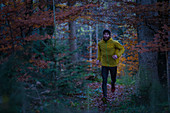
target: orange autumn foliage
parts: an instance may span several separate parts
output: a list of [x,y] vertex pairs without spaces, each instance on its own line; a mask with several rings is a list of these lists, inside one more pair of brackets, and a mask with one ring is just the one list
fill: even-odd
[[[27,1],[23,1],[19,0],[15,1],[6,0],[2,0],[1,2],[0,0],[0,4],[4,4],[3,5],[0,10],[0,21],[1,27],[4,29],[1,29],[0,40],[0,51],[2,52],[6,52],[10,53],[15,51],[19,48],[25,44],[25,41],[29,41],[44,40],[49,38],[51,36],[45,35],[47,36],[41,36],[34,33],[40,28],[45,28],[48,26],[53,26],[54,24],[54,19],[53,10],[47,8],[48,5],[52,5],[52,2],[44,1],[40,1],[32,2],[31,0]],[[83,12],[85,8],[95,7],[96,5],[91,3],[90,4],[86,4],[83,6],[73,6],[62,8],[58,13],[57,11],[55,17],[57,24],[59,24],[70,21],[79,18],[79,14]]]
[[[124,45],[125,51],[126,56],[121,58],[120,57],[120,61],[119,65],[123,65],[121,67],[122,74],[120,74],[124,76],[125,74],[125,68],[126,66],[129,72],[128,73],[129,77],[130,76],[136,75],[135,74],[138,70],[139,63],[138,58],[138,52],[137,50],[133,50],[132,47],[137,45],[138,41],[137,43],[137,35],[134,31],[133,29],[131,29],[127,30],[125,33],[124,31],[123,39],[122,41]],[[130,37],[127,37],[126,34],[131,34]]]

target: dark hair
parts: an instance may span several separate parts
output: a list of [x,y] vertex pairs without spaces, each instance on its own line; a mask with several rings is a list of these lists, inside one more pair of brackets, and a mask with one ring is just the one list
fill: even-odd
[[103,32],[103,34],[107,32],[110,36],[111,34],[111,32],[109,30],[105,29]]

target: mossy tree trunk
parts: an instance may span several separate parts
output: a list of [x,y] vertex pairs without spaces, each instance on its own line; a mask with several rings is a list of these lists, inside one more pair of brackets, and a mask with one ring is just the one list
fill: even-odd
[[[165,65],[168,61],[166,60],[166,56],[165,52],[156,52],[158,51],[152,52],[151,51],[149,52],[139,53],[139,65],[140,65],[138,77],[137,78],[139,82],[138,83],[138,93],[143,96],[143,99],[147,99],[144,101],[147,103],[149,102],[152,108],[153,113],[154,112],[158,110],[161,103],[166,101],[167,95],[168,94],[167,89],[167,65]],[[158,24],[152,23],[153,22],[148,22],[148,18],[152,18],[156,13],[157,12],[150,12],[151,15],[149,16],[144,15],[145,18],[144,21],[140,22],[137,30],[138,38],[138,42],[142,41],[143,40],[147,42],[153,41],[154,37],[154,33],[155,35],[159,29],[160,31],[160,26],[162,26],[162,24],[158,22]],[[156,0],[137,0],[137,3],[141,5],[152,4],[156,3],[158,1]],[[136,15],[140,17],[142,15]]]

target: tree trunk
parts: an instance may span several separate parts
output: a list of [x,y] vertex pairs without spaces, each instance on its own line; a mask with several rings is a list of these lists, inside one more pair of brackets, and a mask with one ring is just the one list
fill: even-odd
[[[72,22],[70,19],[69,26],[69,32],[70,30],[69,37],[69,42],[70,52],[72,52],[76,50],[77,50],[77,39],[73,39],[76,37],[76,32],[75,23],[74,19]],[[77,53],[73,53],[73,56],[72,54],[71,59],[73,63],[76,62],[77,62],[78,58],[78,53],[76,52]],[[72,6],[74,5],[69,2],[68,3],[68,6]]]
[[[154,104],[158,104],[157,99],[159,95],[158,87],[160,87],[160,85],[158,75],[158,68],[157,64],[158,58],[158,52],[147,52],[143,53],[139,53],[139,63],[140,69],[139,67],[141,73],[139,73],[139,81],[138,88],[143,92],[139,92],[141,93],[150,92],[146,95],[143,96],[148,96],[145,98],[150,100],[150,104],[153,108],[151,109],[156,110],[156,105]],[[140,30],[138,28],[138,39],[141,40],[145,40],[146,42],[153,41],[154,35],[153,31],[147,28],[147,26],[141,25]]]
[[[152,112],[154,112],[158,110],[158,109],[157,105],[160,104],[159,101],[161,97],[160,96],[161,86],[159,81],[158,66],[158,52],[145,52],[143,53],[139,53],[139,73],[140,71],[138,78],[139,82],[138,86],[139,94],[143,94],[144,97],[145,95],[146,102],[149,102],[152,108]],[[140,25],[137,30],[138,38],[138,40],[139,42],[143,40],[147,42],[153,41],[154,36],[156,28],[159,28],[153,24],[148,25],[146,24],[147,20],[144,22],[140,22]],[[152,4],[157,2],[157,0],[137,0],[137,3],[144,5],[145,4]],[[155,14],[153,13],[152,13],[153,15]],[[153,28],[155,29],[150,29]],[[138,16],[140,16],[139,14]],[[147,92],[149,93],[146,93]]]
[[[89,60],[92,61],[92,28],[93,27],[89,26],[89,30],[90,42],[90,50],[89,54],[90,56]],[[90,63],[90,68],[92,68],[92,63]]]
[[[168,54],[167,57],[167,76],[168,90],[168,98],[169,110],[170,112],[170,67],[169,69],[170,65],[170,51],[168,51],[167,54]],[[169,37],[168,38],[168,42],[170,42],[170,37]],[[170,33],[170,30],[168,33],[168,37]],[[170,48],[170,45],[168,45],[169,47],[167,48]]]
[[[98,22],[96,25],[96,49],[98,45]],[[97,59],[98,52],[97,50],[96,53],[96,57]]]
[[[54,20],[54,34],[55,40],[57,38],[56,35],[56,25],[55,14],[56,10],[55,12],[56,8],[55,10],[55,0],[53,0],[53,8]],[[55,42],[55,47],[56,45],[56,40]]]
[[[162,86],[165,90],[164,93],[165,91],[167,95],[166,95],[164,99],[166,102],[168,97],[169,111],[170,109],[170,77],[169,72],[170,56],[169,51],[164,51],[166,52],[162,51],[164,52],[159,52],[158,55],[158,64],[159,62],[158,66],[159,70],[158,69],[159,74],[159,78]],[[158,13],[160,17],[161,18],[159,24],[160,22],[159,28],[161,29],[158,29],[162,31],[162,26],[170,24],[169,23],[169,14],[168,16],[169,12],[166,10],[165,9],[168,7],[164,6],[163,5],[164,10],[160,11]],[[170,37],[166,38],[160,37],[165,40],[163,40],[165,44],[166,45],[162,45],[162,47],[167,46],[167,47],[170,48],[170,45],[169,47],[168,46],[168,43],[170,39]],[[156,0],[159,2],[167,2],[167,4],[169,4],[169,0]],[[169,36],[168,34],[168,30],[167,32],[164,33]]]

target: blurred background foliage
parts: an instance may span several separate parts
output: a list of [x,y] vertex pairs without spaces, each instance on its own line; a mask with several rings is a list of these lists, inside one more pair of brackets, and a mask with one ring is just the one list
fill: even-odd
[[[41,1],[35,0],[16,0],[12,1],[8,0],[1,0],[0,3],[0,32],[0,95],[0,112],[3,113],[87,113],[96,113],[100,112],[113,113],[133,113],[131,112],[146,113],[150,112],[157,113],[168,113],[170,108],[169,82],[168,73],[169,58],[168,37],[168,32],[169,28],[167,18],[169,1],[165,0],[157,0],[159,1],[148,0],[148,2],[144,0],[73,0],[45,0]],[[116,40],[124,46],[125,52],[120,58],[118,66],[116,86],[116,90],[113,95],[110,91],[111,84],[110,73],[108,79],[108,104],[104,105],[101,100],[102,94],[102,90],[101,85],[102,81],[101,72],[101,65],[96,65],[97,49],[97,44],[103,38],[103,29],[109,29],[112,33],[111,37]]]

